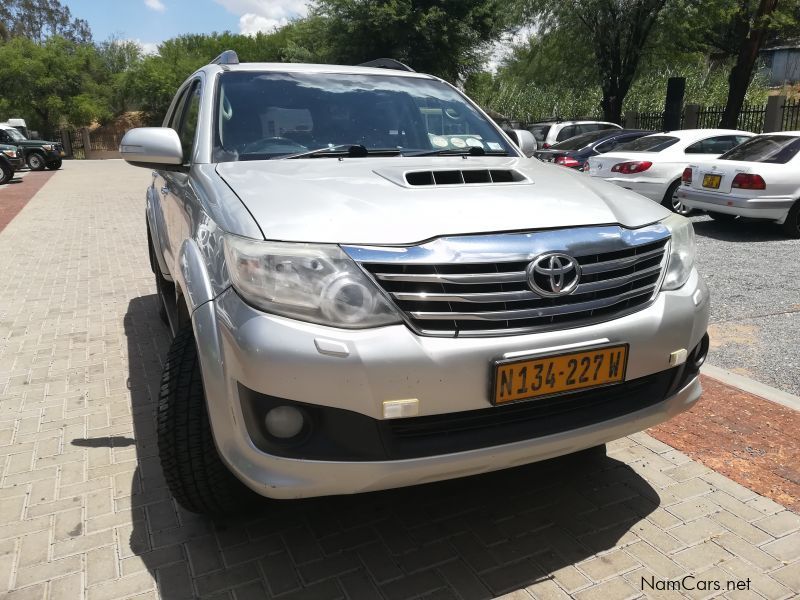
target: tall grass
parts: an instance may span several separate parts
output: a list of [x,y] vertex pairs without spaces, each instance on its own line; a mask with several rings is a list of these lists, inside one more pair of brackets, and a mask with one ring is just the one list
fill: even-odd
[[[569,117],[576,116],[600,116],[602,94],[599,86],[593,85],[574,87],[567,82],[562,85],[539,86],[533,83],[525,84],[498,75],[491,80],[470,90],[474,98],[484,106],[511,118],[527,121],[553,116]],[[725,104],[728,90],[728,69],[695,66],[676,71],[668,70],[644,73],[635,81],[625,99],[624,111],[653,112],[663,111],[668,79],[673,76],[686,77],[685,103],[699,104],[705,106],[721,106]],[[753,104],[765,104],[768,90],[765,78],[756,74],[748,89],[745,102]]]

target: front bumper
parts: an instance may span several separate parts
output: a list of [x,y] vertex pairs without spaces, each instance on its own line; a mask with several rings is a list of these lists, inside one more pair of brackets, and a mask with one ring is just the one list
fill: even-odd
[[744,197],[730,194],[700,191],[692,188],[681,187],[678,191],[678,196],[687,207],[700,210],[741,216],[751,218],[771,220],[780,223],[784,222],[795,199],[790,197]]
[[491,364],[498,359],[524,355],[549,354],[605,343],[626,343],[630,345],[626,382],[669,370],[669,354],[677,350],[694,348],[705,334],[709,312],[708,291],[695,271],[687,283],[678,291],[662,292],[651,306],[625,317],[585,327],[507,337],[481,338],[438,338],[417,336],[403,325],[360,331],[345,331],[267,315],[246,305],[231,289],[194,311],[193,318],[214,438],[222,458],[242,481],[262,495],[275,498],[292,498],[351,493],[409,485],[485,472],[550,458],[609,441],[658,423],[691,406],[700,397],[700,384],[695,376],[665,397],[622,416],[529,439],[460,452],[451,452],[394,460],[309,460],[279,456],[259,450],[248,432],[241,397],[242,387],[258,394],[351,411],[375,420],[383,420],[383,400],[418,398],[420,416],[429,417],[490,408],[489,387]]

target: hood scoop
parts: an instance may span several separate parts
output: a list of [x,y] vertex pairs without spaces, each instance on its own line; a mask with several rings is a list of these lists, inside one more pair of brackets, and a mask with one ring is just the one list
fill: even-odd
[[449,170],[430,170],[406,172],[404,178],[407,185],[414,186],[444,186],[467,185],[505,184],[516,183],[529,183],[528,179],[521,173],[512,169],[454,169]]

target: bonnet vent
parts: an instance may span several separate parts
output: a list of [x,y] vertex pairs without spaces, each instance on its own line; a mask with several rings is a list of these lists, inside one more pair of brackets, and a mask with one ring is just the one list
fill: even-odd
[[471,170],[414,171],[406,173],[405,178],[407,183],[412,186],[434,186],[504,183],[515,183],[528,181],[523,175],[516,170],[484,169]]

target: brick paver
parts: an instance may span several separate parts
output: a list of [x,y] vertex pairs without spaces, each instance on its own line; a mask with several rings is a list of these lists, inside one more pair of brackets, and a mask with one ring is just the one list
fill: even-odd
[[[609,458],[591,460],[572,457],[473,478],[358,496],[266,504],[261,514],[214,524],[177,508],[166,491],[156,455],[152,408],[169,336],[159,321],[145,242],[143,195],[150,173],[115,162],[68,162],[0,234],[0,271],[5,275],[0,300],[0,597],[11,599],[215,598],[365,599],[447,598],[482,599],[677,597],[790,598],[800,593],[800,535],[798,516],[642,433],[609,444]],[[674,592],[659,587],[687,576],[721,582],[722,590]],[[725,585],[750,579],[750,590],[726,589]]]

